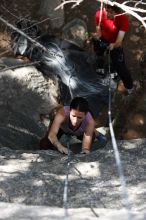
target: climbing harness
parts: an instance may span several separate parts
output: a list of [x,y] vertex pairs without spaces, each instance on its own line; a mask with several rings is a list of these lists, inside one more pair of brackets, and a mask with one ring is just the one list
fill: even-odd
[[109,101],[108,112],[109,120],[109,124],[111,139],[115,156],[115,158],[117,166],[118,173],[120,181],[122,188],[122,192],[123,202],[128,213],[128,220],[132,220],[133,219],[131,211],[131,206],[129,200],[128,191],[127,193],[126,183],[125,179],[122,165],[118,148],[112,124],[111,107],[111,85],[110,62],[110,51],[109,49],[108,58],[108,64],[109,80]]

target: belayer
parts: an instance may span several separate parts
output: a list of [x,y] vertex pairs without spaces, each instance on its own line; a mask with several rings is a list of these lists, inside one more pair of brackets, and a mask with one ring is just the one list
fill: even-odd
[[133,90],[133,81],[130,73],[126,65],[124,56],[124,52],[122,46],[123,41],[126,33],[128,29],[128,19],[127,17],[122,11],[119,7],[106,4],[105,4],[103,8],[102,9],[97,11],[95,17],[96,33],[93,34],[92,42],[93,42],[94,51],[96,52],[97,56],[98,57],[102,57],[107,49],[109,50],[111,59],[112,65],[114,69],[117,73],[122,81],[129,95]]

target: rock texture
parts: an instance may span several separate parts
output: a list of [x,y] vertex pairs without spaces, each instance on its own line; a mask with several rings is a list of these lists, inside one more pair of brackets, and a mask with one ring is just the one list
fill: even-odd
[[[63,199],[68,160],[67,156],[64,156],[57,152],[49,151],[39,151],[11,150],[8,148],[0,148],[0,201],[2,202],[13,203],[12,205],[4,206],[3,212],[5,210],[7,217],[13,215],[16,217],[12,219],[17,219],[24,212],[27,219],[33,219],[34,215],[43,217],[47,219],[46,214],[51,219],[51,215],[54,216],[53,219],[61,219],[65,212],[65,200]],[[117,172],[117,167],[115,161],[114,154],[110,141],[106,146],[106,147],[93,152],[87,156],[82,156],[78,154],[72,155],[69,166],[68,185],[68,206],[71,219],[76,219],[75,216],[77,212],[85,209],[88,213],[87,218],[83,218],[84,214],[83,211],[79,219],[93,219],[98,216],[102,219],[113,219],[109,216],[115,215],[125,217],[120,219],[124,220],[128,219],[126,213],[122,211],[124,207],[122,196],[122,189]],[[124,170],[124,174],[127,184],[127,188],[129,196],[129,201],[132,208],[131,212],[136,213],[138,217],[137,219],[144,219],[144,213],[146,206],[146,181],[144,173],[145,169],[146,143],[146,139],[141,140],[127,141],[119,141],[118,145]],[[35,210],[32,215],[32,205],[40,207],[33,208]],[[21,206],[17,204],[23,204],[28,205],[31,207]],[[0,209],[2,209],[4,203],[1,203]],[[42,211],[43,209],[46,213],[45,217]],[[11,206],[11,212],[6,212],[6,210],[10,210]],[[25,210],[30,210],[27,214]],[[120,210],[119,215],[116,210]],[[42,206],[48,206],[43,208]]]
[[[40,220],[38,219],[45,220],[53,220],[51,219],[58,220],[67,219],[74,220],[78,219],[79,220],[96,220],[94,219],[103,220],[111,220],[115,219],[122,220],[128,220],[128,216],[126,211],[124,209],[119,211],[107,209],[108,210],[102,209],[94,209],[94,211],[88,208],[74,209],[69,209],[69,215],[67,218],[64,213],[65,213],[63,209],[59,208],[53,207],[33,206],[29,206],[17,204],[0,203],[0,209],[2,218],[0,216],[0,219],[5,219],[9,220],[13,219],[14,220],[25,220],[23,219],[32,220]],[[143,213],[138,214],[137,212],[133,212],[132,215],[132,220],[144,220],[146,215]],[[95,214],[98,213],[98,215]]]
[[[0,146],[11,147],[9,148],[19,149],[23,144],[23,149],[31,149],[30,148],[38,149],[38,142],[44,131],[41,123],[40,125],[40,114],[49,114],[52,110],[57,104],[57,92],[54,87],[52,83],[43,76],[35,67],[29,66],[0,72],[0,94],[1,92],[0,101],[0,114],[1,118],[0,125]],[[14,59],[8,59],[4,58],[0,60],[0,62],[2,67],[6,66],[7,68],[10,66],[23,65],[22,61]]]
[[57,10],[54,9],[61,4],[61,0],[45,0],[41,1],[41,3],[39,13],[41,15],[48,17],[48,24],[50,24],[49,28],[51,27],[53,29],[61,28],[61,27],[64,23],[64,12],[63,8],[61,8]]
[[[95,219],[98,215],[102,219],[112,219],[114,215],[118,216],[118,218],[125,216],[124,220],[128,219],[126,212],[122,212],[125,202],[123,199],[123,189],[120,183],[113,150],[110,142],[102,149],[98,142],[94,144],[97,150],[93,151],[87,156],[79,154],[72,154],[68,157],[60,154],[59,152],[49,151],[38,151],[39,140],[45,131],[45,127],[40,120],[40,114],[49,114],[53,108],[57,105],[57,95],[56,87],[51,83],[34,67],[25,67],[0,72],[0,119],[0,197],[0,208],[3,212],[4,219],[23,219],[22,214],[27,219],[36,219],[38,218],[47,219],[51,218],[62,219],[64,214],[69,209],[71,219],[76,219],[76,212],[80,217],[77,219],[85,219],[80,211],[84,210],[87,214],[87,219]],[[121,158],[129,196],[129,202],[132,208],[132,212],[136,213],[136,219],[144,219],[144,211],[146,207],[146,180],[145,175],[146,139],[137,139],[129,141],[119,141],[118,145]],[[22,61],[13,59],[7,59],[3,58],[0,61],[2,67],[8,68],[13,65],[23,65]],[[64,198],[65,186],[65,181],[68,175],[67,205]],[[72,147],[77,149],[82,145],[73,141]],[[27,207],[24,205],[33,206],[41,206],[40,208],[31,207]],[[47,217],[42,214],[42,209],[46,213]],[[119,214],[116,210],[121,210]],[[115,212],[107,210],[115,210]],[[48,208],[42,206],[47,206]]]
[[[46,219],[67,219],[66,215],[65,202],[63,198],[67,170],[68,158],[56,152],[48,151],[38,151],[39,138],[44,134],[45,129],[40,120],[40,114],[49,114],[53,107],[57,105],[56,91],[54,86],[38,71],[33,67],[26,68],[21,68],[14,70],[0,71],[0,78],[0,157],[0,219],[16,220],[25,219],[29,220]],[[71,155],[71,162],[69,167],[68,186],[68,207],[69,219],[91,219],[108,220],[114,219],[125,220],[129,220],[127,213],[123,208],[122,188],[118,176],[113,150],[110,141],[105,148],[96,150],[87,156],[75,155]],[[119,141],[118,145],[122,162],[130,202],[132,209],[133,216],[132,220],[146,220],[146,215],[144,212],[146,208],[146,183],[145,170],[146,164],[145,160],[146,156],[146,139],[138,139],[129,141]],[[139,60],[142,54],[146,51],[145,32],[139,22],[130,16],[130,28],[124,45],[127,56],[127,62],[134,79],[141,79],[141,70],[145,75],[144,68],[139,66]],[[4,1],[6,10],[1,7],[1,14],[9,21],[14,24],[20,15],[23,16],[30,15],[34,18],[40,5],[40,1],[35,1],[26,0],[25,5],[23,0]],[[60,24],[52,20],[52,24],[60,27],[64,21],[69,21],[76,17],[79,18],[84,18],[90,31],[94,31],[95,29],[93,20],[97,2],[94,0],[89,0],[70,11],[67,6],[61,14]],[[0,34],[1,51],[5,53],[9,46],[8,35],[7,31]],[[0,62],[1,67],[20,64],[11,60],[9,64],[3,58]],[[1,31],[5,30],[5,24],[0,24]],[[134,121],[132,115],[130,123]],[[47,21],[47,32],[49,30]],[[144,118],[141,122],[145,124]],[[38,16],[40,21],[42,17]]]

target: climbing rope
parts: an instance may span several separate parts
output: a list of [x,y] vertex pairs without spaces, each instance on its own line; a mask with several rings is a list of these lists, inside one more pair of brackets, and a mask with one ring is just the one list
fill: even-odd
[[69,219],[68,206],[68,182],[69,178],[67,177],[69,177],[69,173],[71,158],[70,142],[70,137],[68,136],[70,135],[66,136],[66,141],[68,152],[67,158],[66,171],[66,176],[64,184],[63,200],[63,205],[65,213],[64,214],[64,220],[68,220]]
[[[110,52],[109,50],[108,57],[108,64],[109,82],[109,104],[108,108],[109,124],[111,138],[114,151],[115,158],[118,172],[119,177],[122,188],[122,192],[123,204],[124,204],[126,209],[127,209],[128,215],[128,220],[132,220],[133,218],[131,211],[131,206],[129,200],[129,198],[126,185],[126,181],[125,179],[122,165],[118,148],[112,124],[111,107],[111,79],[110,60]],[[69,149],[69,138],[67,142],[68,154],[66,170],[66,177],[64,187],[63,202],[64,204],[65,214],[64,218],[65,220],[69,219],[68,210],[68,180],[69,170],[70,166],[71,158],[70,156],[71,152]],[[102,15],[103,5],[103,1],[101,1],[100,12],[99,23],[99,27],[101,24]],[[70,86],[70,76],[68,83],[69,88],[71,96],[72,96],[72,94]],[[97,216],[98,218],[98,215]]]
[[99,23],[99,27],[101,24],[102,13],[103,7],[103,0],[101,1],[100,10]]
[[125,179],[122,165],[118,148],[112,124],[111,107],[111,78],[110,61],[110,51],[109,49],[108,58],[108,65],[109,81],[109,104],[108,109],[109,123],[110,133],[113,147],[115,156],[116,163],[119,177],[122,188],[122,192],[123,202],[128,213],[128,220],[132,220],[133,219],[131,211],[131,206],[129,200],[129,198],[126,185],[126,181]]

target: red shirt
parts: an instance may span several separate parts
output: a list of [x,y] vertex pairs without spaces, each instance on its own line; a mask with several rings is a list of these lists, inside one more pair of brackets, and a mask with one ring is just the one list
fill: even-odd
[[[109,43],[113,43],[115,42],[119,31],[122,31],[127,32],[128,28],[128,18],[124,15],[120,14],[115,16],[114,20],[108,19],[107,20],[106,16],[104,8],[102,11],[101,18],[101,22],[100,24],[102,34],[102,38],[105,42]],[[97,11],[95,17],[96,26],[98,26],[99,24],[100,15],[100,11]]]

